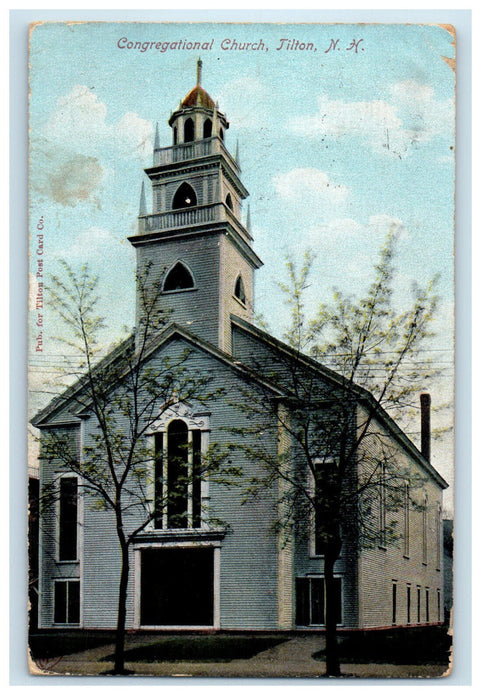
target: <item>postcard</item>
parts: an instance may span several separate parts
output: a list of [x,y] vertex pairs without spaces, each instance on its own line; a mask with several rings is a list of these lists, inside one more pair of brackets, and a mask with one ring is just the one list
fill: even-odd
[[32,674],[296,678],[422,678],[446,676],[451,667],[454,375],[455,26],[430,24],[339,24],[84,22],[39,22],[30,26],[29,71],[29,667]]

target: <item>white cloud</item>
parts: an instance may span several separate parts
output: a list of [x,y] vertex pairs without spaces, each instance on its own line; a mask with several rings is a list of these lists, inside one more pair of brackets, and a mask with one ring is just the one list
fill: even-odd
[[81,232],[71,243],[68,247],[64,248],[56,253],[56,257],[59,259],[87,261],[96,261],[108,258],[114,258],[118,257],[119,251],[119,245],[124,241],[117,238],[108,230],[98,227],[92,227]]
[[322,269],[332,277],[332,283],[338,284],[339,270],[343,270],[343,283],[350,292],[355,290],[359,284],[363,285],[367,283],[372,276],[373,265],[377,262],[380,247],[385,241],[389,233],[396,233],[400,239],[407,237],[408,233],[401,220],[393,216],[378,214],[370,217],[366,225],[350,218],[333,219],[325,223],[311,227],[306,233],[305,244],[314,251],[318,251],[322,259]]
[[79,151],[87,155],[97,155],[108,146],[116,149],[116,155],[137,155],[143,158],[152,150],[152,123],[131,112],[124,114],[117,122],[107,123],[107,107],[87,86],[75,85],[68,95],[60,97],[44,129],[44,134],[50,141],[69,145],[70,149]]
[[418,143],[426,142],[439,135],[452,133],[454,112],[452,100],[436,101],[433,90],[428,86],[412,81],[405,81],[393,85],[390,90],[391,98],[390,102],[382,100],[347,102],[340,100],[332,100],[325,94],[318,99],[319,110],[317,114],[296,117],[288,122],[288,126],[291,131],[304,137],[317,139],[331,137],[338,139],[348,136],[357,135],[375,151],[396,157],[404,156]]
[[326,173],[315,168],[295,168],[290,171],[276,175],[273,179],[274,189],[283,202],[295,205],[296,210],[300,211],[299,207],[302,207],[303,216],[308,220],[315,220],[320,217],[325,218],[327,213],[336,211],[338,207],[344,204],[348,195],[348,190],[344,185],[333,182]]

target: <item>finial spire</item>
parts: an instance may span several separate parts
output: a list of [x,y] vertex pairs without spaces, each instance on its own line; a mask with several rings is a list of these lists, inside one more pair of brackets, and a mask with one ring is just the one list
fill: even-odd
[[140,199],[139,212],[139,216],[145,216],[147,213],[146,201],[145,192],[145,186],[144,182],[142,182]]
[[238,166],[240,166],[240,161],[239,146],[239,142],[237,138],[236,145],[235,160]]
[[250,231],[251,225],[251,218],[250,205],[250,201],[248,204],[247,211],[246,224],[246,228],[249,232]]
[[202,71],[202,61],[199,56],[197,63],[197,85],[199,86],[201,85]]
[[159,127],[158,123],[157,121],[156,126],[154,142],[154,150],[159,149],[160,147]]

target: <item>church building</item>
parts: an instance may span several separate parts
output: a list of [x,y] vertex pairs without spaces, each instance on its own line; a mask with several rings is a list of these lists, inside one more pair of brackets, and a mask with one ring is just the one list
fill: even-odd
[[[139,526],[130,549],[125,627],[130,630],[320,630],[325,624],[324,555],[316,540],[314,517],[310,531],[300,528],[288,540],[273,526],[281,501],[278,484],[255,498],[246,498],[243,487],[196,477],[196,469],[212,444],[234,440],[228,429],[235,428],[244,449],[233,449],[231,456],[247,484],[261,468],[246,440],[277,456],[289,438],[279,420],[276,429],[249,436],[249,411],[245,407],[246,396],[269,397],[289,412],[282,385],[271,368],[283,366],[293,357],[293,350],[253,324],[254,278],[262,263],[254,249],[249,220],[242,215],[242,204],[249,195],[242,181],[238,158],[227,149],[228,120],[201,84],[201,64],[199,60],[196,83],[169,118],[171,145],[163,146],[156,130],[152,166],[144,170],[151,184],[151,201],[142,187],[137,233],[128,238],[136,252],[137,273],[161,284],[156,303],[170,311],[169,321],[149,340],[143,363],[154,369],[164,362],[182,362],[185,371],[210,377],[210,404],[194,398],[179,402],[172,396],[144,436],[152,456],[137,494],[148,504],[163,498],[164,504],[144,527],[131,511],[130,532]],[[361,548],[354,532],[345,541],[335,566],[337,621],[344,630],[440,623],[443,619],[442,534],[442,491],[448,485],[430,464],[427,431],[421,452],[381,408],[375,408],[375,422],[406,471],[422,479],[423,508],[409,509],[409,500],[398,514],[399,538],[393,543],[384,537],[382,493],[376,517],[380,530],[377,546]],[[58,460],[42,458],[40,489],[57,484],[59,497],[52,509],[42,511],[40,528],[38,628],[116,629],[120,558],[114,515],[98,506],[79,470],[62,470]],[[80,381],[45,407],[31,422],[45,435],[62,434],[75,446],[80,460],[98,433],[95,412],[79,399],[85,386]],[[321,398],[341,383],[338,375],[308,357],[295,358],[318,384]],[[356,418],[374,405],[367,391],[356,393],[352,431],[356,431]],[[136,332],[103,361],[103,368],[139,345]],[[142,326],[143,303],[137,299],[136,329]],[[428,397],[424,395],[424,417],[428,423]],[[177,496],[169,500],[168,491],[176,485]]]

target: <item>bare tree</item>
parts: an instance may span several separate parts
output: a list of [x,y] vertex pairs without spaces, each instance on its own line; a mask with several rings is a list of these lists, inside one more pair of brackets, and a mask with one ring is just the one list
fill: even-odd
[[[73,402],[77,414],[90,417],[88,434],[84,435],[81,455],[76,441],[59,429],[44,429],[41,440],[41,460],[55,463],[59,476],[44,488],[41,496],[43,509],[49,509],[60,496],[59,488],[61,473],[72,473],[81,477],[81,488],[91,507],[110,512],[118,540],[120,555],[120,572],[114,670],[115,675],[125,673],[124,649],[130,548],[137,535],[164,512],[168,504],[178,502],[179,496],[186,488],[187,468],[166,496],[163,488],[152,489],[152,462],[161,456],[152,454],[152,447],[147,438],[149,431],[166,412],[190,401],[205,404],[217,398],[223,392],[209,388],[210,377],[187,368],[192,351],[187,349],[175,358],[164,354],[151,362],[152,348],[169,322],[169,312],[159,304],[161,291],[160,282],[151,279],[149,267],[137,280],[139,305],[137,330],[108,355],[98,362],[99,345],[98,336],[104,325],[103,319],[97,315],[97,281],[84,266],[78,275],[64,263],[64,277],[53,277],[50,289],[50,301],[65,326],[64,342],[82,358],[77,380],[59,400]],[[238,469],[229,461],[229,447],[212,443],[197,467],[196,480],[208,479],[229,485],[239,477]]]
[[397,515],[409,497],[411,508],[422,508],[416,496],[424,478],[400,465],[391,437],[402,433],[392,418],[402,417],[413,404],[413,398],[435,374],[428,364],[413,363],[431,335],[430,325],[434,317],[437,302],[434,279],[425,288],[413,287],[413,298],[409,309],[400,311],[395,309],[393,280],[396,237],[392,232],[381,251],[368,292],[357,301],[335,290],[332,305],[321,304],[315,318],[308,320],[304,300],[309,284],[313,257],[307,252],[300,270],[289,260],[287,265],[289,282],[281,285],[290,313],[290,325],[285,336],[286,344],[280,344],[271,352],[259,352],[249,363],[282,392],[281,400],[255,387],[246,389],[243,409],[249,419],[249,428],[233,431],[239,434],[253,436],[267,430],[277,431],[280,447],[276,456],[262,448],[262,444],[251,441],[245,451],[262,466],[260,472],[248,485],[246,497],[262,497],[266,489],[277,489],[279,496],[275,526],[284,536],[286,542],[297,533],[306,537],[314,531],[316,553],[324,555],[326,654],[326,675],[341,675],[337,643],[337,590],[335,585],[334,568],[342,547],[367,547],[395,542],[398,537]]

